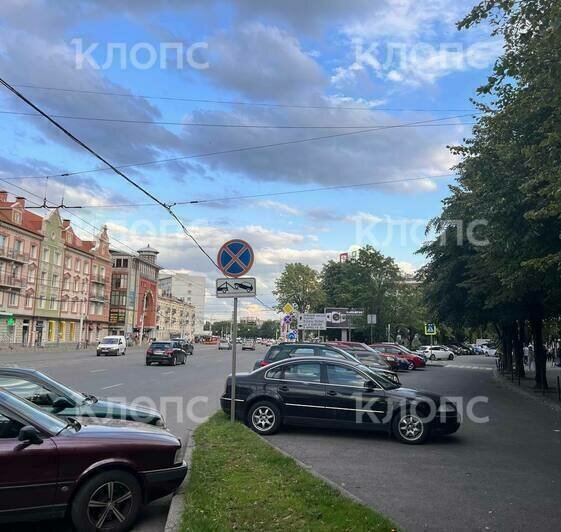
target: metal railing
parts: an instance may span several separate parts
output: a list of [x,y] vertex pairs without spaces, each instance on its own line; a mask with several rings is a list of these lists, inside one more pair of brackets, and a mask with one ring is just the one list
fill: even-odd
[[14,249],[13,248],[9,249],[5,246],[0,247],[0,258],[12,260],[24,263],[29,261],[29,253],[21,252]]

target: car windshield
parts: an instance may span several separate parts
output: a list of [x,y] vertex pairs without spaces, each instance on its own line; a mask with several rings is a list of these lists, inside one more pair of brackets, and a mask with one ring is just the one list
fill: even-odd
[[46,375],[42,374],[41,375],[42,380],[50,387],[54,389],[61,394],[69,398],[77,404],[82,404],[88,401],[89,397],[81,393],[76,391],[69,388],[63,384],[53,379]]
[[1,396],[1,401],[11,409],[18,413],[23,418],[32,422],[48,432],[52,434],[57,434],[67,426],[67,423],[57,416],[50,414],[34,405],[30,402],[24,399],[20,398],[8,393],[3,393]]
[[375,360],[376,362],[383,363],[384,361],[380,354],[375,351],[359,350],[357,350],[352,352],[353,355],[360,360],[361,359],[365,359],[367,358],[371,360]]
[[154,349],[164,349],[172,347],[170,342],[154,342],[151,344],[151,348]]
[[118,338],[109,337],[105,337],[101,342],[101,344],[111,345],[116,344],[118,344],[119,340]]
[[362,371],[366,373],[385,390],[389,390],[396,389],[401,387],[401,385],[391,381],[380,373],[372,371],[366,366],[361,365],[360,368]]

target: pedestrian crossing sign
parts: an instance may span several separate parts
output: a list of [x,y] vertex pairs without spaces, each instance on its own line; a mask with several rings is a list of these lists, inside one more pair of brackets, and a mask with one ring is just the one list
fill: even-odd
[[436,335],[437,333],[436,325],[433,323],[426,323],[425,326],[425,335],[432,336],[432,335]]

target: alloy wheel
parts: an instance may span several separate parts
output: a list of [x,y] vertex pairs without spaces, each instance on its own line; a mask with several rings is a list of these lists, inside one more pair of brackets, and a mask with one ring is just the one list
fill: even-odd
[[110,530],[126,520],[131,511],[133,500],[133,495],[130,489],[124,484],[120,482],[112,481],[104,484],[97,489],[91,496],[88,503],[87,512],[90,523],[100,530]]
[[401,436],[405,439],[409,441],[414,441],[420,438],[424,431],[424,427],[422,421],[418,417],[409,414],[401,418],[399,424],[399,431]]
[[266,406],[261,406],[256,408],[252,415],[252,423],[255,428],[259,431],[266,431],[272,428],[275,423],[275,414],[272,409]]

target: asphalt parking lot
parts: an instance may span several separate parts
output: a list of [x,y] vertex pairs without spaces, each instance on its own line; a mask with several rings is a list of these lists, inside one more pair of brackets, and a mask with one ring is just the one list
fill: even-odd
[[274,444],[346,489],[366,503],[391,518],[402,528],[409,531],[559,530],[561,490],[561,418],[559,414],[498,385],[493,376],[494,359],[466,356],[450,362],[434,362],[427,369],[399,374],[404,385],[462,398],[466,401],[477,396],[488,397],[488,403],[482,403],[473,410],[479,417],[489,416],[489,422],[477,424],[466,418],[457,434],[433,440],[422,446],[403,445],[383,434],[346,431],[288,428],[269,438]]

